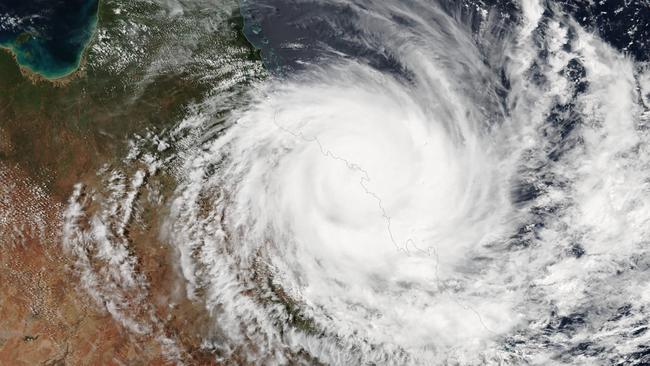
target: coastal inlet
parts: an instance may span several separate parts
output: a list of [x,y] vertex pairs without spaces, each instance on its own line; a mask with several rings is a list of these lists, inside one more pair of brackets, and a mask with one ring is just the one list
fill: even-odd
[[16,0],[3,0],[0,4],[0,46],[10,50],[15,56],[21,66],[48,79],[57,79],[70,74],[79,67],[84,49],[92,37],[97,22],[98,0],[75,0],[54,2],[45,0],[22,1]]

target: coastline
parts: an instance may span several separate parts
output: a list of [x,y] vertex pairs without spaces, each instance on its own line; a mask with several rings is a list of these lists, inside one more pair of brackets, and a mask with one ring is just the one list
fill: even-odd
[[15,52],[12,48],[4,46],[0,46],[0,52],[5,52],[10,55],[18,67],[21,75],[29,80],[33,83],[46,82],[53,84],[55,86],[64,86],[68,84],[77,77],[83,75],[83,67],[86,62],[85,54],[86,50],[84,49],[82,57],[80,57],[79,65],[69,72],[63,75],[55,77],[49,77],[45,76],[40,73],[33,70],[29,67],[20,63]]
[[34,83],[41,82],[48,82],[58,86],[62,86],[66,85],[73,80],[83,74],[84,68],[87,61],[88,50],[94,41],[97,34],[98,25],[100,20],[100,12],[103,1],[97,0],[97,8],[92,20],[92,28],[88,39],[80,52],[76,62],[69,70],[59,75],[47,75],[35,70],[28,65],[22,64],[19,60],[19,55],[17,50],[13,46],[5,44],[0,44],[0,50],[7,52],[11,55],[19,68],[22,75]]

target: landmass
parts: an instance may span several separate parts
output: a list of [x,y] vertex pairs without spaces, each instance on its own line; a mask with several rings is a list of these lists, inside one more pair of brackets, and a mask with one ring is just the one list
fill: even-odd
[[[143,194],[135,198],[136,209],[124,235],[139,260],[137,271],[147,280],[146,302],[134,302],[128,313],[148,331],[137,332],[115,316],[102,300],[85,290],[83,273],[78,266],[79,259],[63,246],[65,211],[77,183],[83,182],[85,193],[91,202],[87,208],[89,214],[101,209],[91,199],[108,193],[99,171],[115,171],[128,176],[141,167],[126,158],[133,149],[134,136],[145,136],[169,130],[179,123],[188,110],[199,104],[216,88],[241,87],[264,75],[258,52],[243,38],[241,18],[235,1],[225,1],[218,9],[182,8],[142,1],[105,0],[100,2],[96,29],[81,57],[80,67],[73,73],[61,78],[51,79],[18,65],[16,55],[0,51],[0,235],[0,364],[13,365],[116,365],[217,364],[215,354],[202,345],[209,316],[200,302],[190,302],[184,295],[182,276],[174,265],[176,252],[159,238],[159,219],[176,184],[174,177],[161,171],[147,174],[148,186],[156,187],[157,200]],[[221,18],[218,29],[196,27],[213,22]],[[155,150],[160,146],[139,146],[141,155]],[[237,364],[236,354],[228,363]]]

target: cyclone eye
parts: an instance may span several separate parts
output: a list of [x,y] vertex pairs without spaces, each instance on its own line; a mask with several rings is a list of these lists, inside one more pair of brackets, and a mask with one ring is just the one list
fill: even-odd
[[[63,241],[90,293],[113,317],[135,333],[154,339],[179,360],[197,362],[205,356],[222,365],[464,365],[587,364],[646,365],[650,353],[648,333],[650,294],[647,278],[650,211],[649,187],[650,53],[639,49],[643,25],[650,23],[646,2],[627,1],[613,10],[609,1],[584,1],[577,7],[566,1],[426,0],[392,1],[370,0],[241,0],[241,11],[228,20],[233,43],[220,44],[209,15],[207,38],[183,37],[183,56],[163,64],[180,65],[181,89],[192,72],[201,71],[200,98],[183,112],[183,120],[172,128],[132,138],[123,169],[107,165],[98,172],[100,184],[76,184],[63,216]],[[174,270],[162,271],[156,287],[148,283],[151,265],[165,256],[144,242],[155,236],[170,252]],[[165,2],[194,16],[215,5],[212,1]],[[159,86],[159,64],[148,66],[142,91]],[[196,56],[218,45],[230,52],[216,58]],[[630,18],[630,27],[622,30],[623,18]],[[174,11],[166,18],[186,19]],[[183,93],[160,89],[160,95]]]

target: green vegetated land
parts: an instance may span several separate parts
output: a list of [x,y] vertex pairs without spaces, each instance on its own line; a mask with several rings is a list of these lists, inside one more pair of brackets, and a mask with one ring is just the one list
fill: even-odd
[[[100,1],[97,30],[84,54],[79,71],[52,83],[19,68],[13,55],[6,51],[0,52],[0,140],[0,160],[15,164],[42,183],[56,196],[62,198],[69,194],[71,185],[86,175],[91,175],[103,164],[116,162],[125,156],[128,137],[147,131],[159,132],[169,128],[181,119],[188,106],[201,100],[219,83],[232,77],[240,70],[259,68],[259,55],[243,36],[241,19],[235,2],[225,0],[223,10],[216,9],[214,14],[206,13],[204,9],[186,9],[179,15],[161,5],[138,1]],[[217,30],[210,27],[219,18]],[[240,84],[248,81],[238,80]]]

